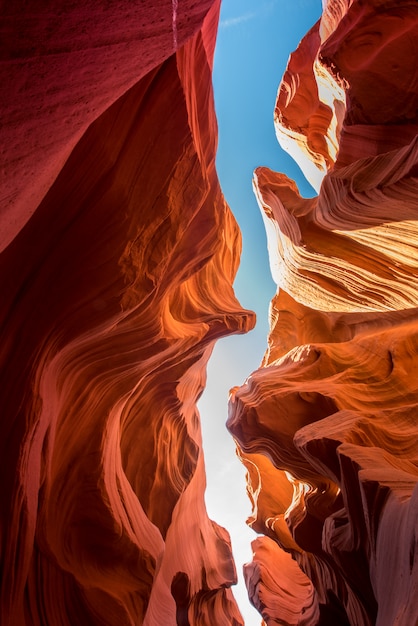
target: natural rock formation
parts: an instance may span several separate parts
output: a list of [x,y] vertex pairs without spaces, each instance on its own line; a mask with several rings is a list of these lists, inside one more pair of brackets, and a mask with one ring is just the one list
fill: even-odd
[[254,507],[250,525],[267,536],[254,542],[254,561],[245,570],[250,597],[268,624],[304,625],[409,626],[418,624],[418,428],[417,424],[418,388],[416,373],[418,362],[418,179],[417,156],[418,72],[417,68],[418,8],[416,1],[327,1],[322,19],[308,34],[290,60],[278,93],[275,116],[278,137],[297,159],[308,178],[315,183],[320,195],[311,199],[301,198],[295,184],[285,176],[260,167],[255,174],[254,189],[266,220],[272,271],[279,288],[271,307],[269,346],[261,368],[252,374],[241,388],[233,390],[228,425],[239,445],[239,453],[248,470],[248,491]]
[[2,91],[1,95],[2,131],[2,167],[0,171],[0,251],[13,239],[41,201],[76,144],[93,121],[140,79],[166,59],[198,30],[213,1],[173,0],[143,0],[139,3],[128,3],[118,0],[106,3],[99,0],[49,3],[45,0],[34,2],[18,1],[1,6],[1,35],[0,42]]
[[[1,9],[1,32],[0,309],[0,465],[2,492],[0,503],[0,623],[9,626],[143,625],[148,626],[239,626],[243,623],[230,589],[236,578],[228,534],[207,517],[204,504],[205,474],[196,401],[204,386],[206,364],[217,337],[250,329],[255,319],[236,302],[232,287],[240,250],[239,232],[220,190],[215,171],[216,125],[210,79],[220,0],[76,2],[17,2]],[[305,200],[287,177],[260,167],[253,185],[267,224],[273,274],[280,288],[271,306],[271,335],[262,367],[232,394],[229,424],[248,472],[248,492],[253,505],[252,528],[265,535],[254,542],[254,561],[244,569],[250,596],[267,624],[415,626],[418,622],[418,459],[417,402],[418,304],[417,53],[418,13],[416,0],[324,0],[324,14],[292,56],[278,93],[275,120],[277,135],[320,194]]]
[[205,366],[217,337],[248,330],[254,322],[252,313],[242,310],[231,289],[240,251],[239,231],[220,190],[215,171],[216,129],[210,74],[220,2],[116,2],[16,3],[2,10],[2,147],[0,291],[1,379],[0,461],[2,490],[0,516],[1,624],[5,626],[145,625],[150,626],[237,626],[243,623],[230,589],[236,578],[227,532],[208,519],[204,504],[205,474],[196,401],[205,383]]

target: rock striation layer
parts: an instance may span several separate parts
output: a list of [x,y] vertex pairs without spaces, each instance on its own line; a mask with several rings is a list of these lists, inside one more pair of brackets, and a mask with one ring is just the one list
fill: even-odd
[[228,534],[207,517],[204,502],[205,474],[196,401],[204,386],[207,361],[217,337],[247,331],[254,323],[253,314],[242,309],[231,290],[240,252],[240,233],[222,195],[215,172],[216,126],[211,85],[212,61],[220,2],[180,2],[98,2],[18,3],[2,10],[2,85],[2,139],[4,180],[1,184],[0,327],[0,465],[2,492],[0,504],[1,624],[11,626],[139,625],[150,626],[241,626],[243,622],[229,587],[237,581]]
[[261,367],[232,393],[228,423],[248,472],[248,490],[254,509],[248,524],[264,536],[254,541],[254,561],[244,569],[250,597],[267,624],[300,625],[412,626],[418,623],[418,427],[417,423],[418,387],[416,372],[418,364],[418,166],[418,72],[417,68],[418,8],[415,1],[327,0],[322,17],[292,55],[278,92],[275,114],[277,136],[284,147],[290,151],[319,193],[312,199],[302,198],[293,180],[265,168],[256,169],[253,186],[266,222],[272,271],[279,289],[271,304],[269,345]]

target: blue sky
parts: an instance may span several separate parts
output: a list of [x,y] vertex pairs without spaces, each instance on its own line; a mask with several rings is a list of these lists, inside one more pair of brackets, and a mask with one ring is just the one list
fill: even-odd
[[[290,54],[321,14],[321,0],[223,0],[215,58],[214,77],[215,100],[219,131],[219,145],[217,159],[218,174],[224,194],[241,228],[243,239],[243,253],[235,287],[237,295],[243,306],[257,312],[257,324],[255,330],[245,336],[231,337],[218,342],[209,364],[207,388],[199,403],[201,417],[208,483],[206,501],[210,517],[228,529],[231,534],[238,574],[241,575],[242,563],[251,559],[250,543],[256,536],[244,523],[251,509],[245,490],[245,472],[234,454],[234,444],[226,429],[228,391],[233,386],[242,384],[247,376],[258,367],[265,349],[268,329],[268,306],[276,288],[271,278],[268,260],[266,238],[262,218],[252,190],[252,172],[257,167],[263,165],[286,174],[297,182],[303,196],[314,196],[313,190],[303,177],[298,167],[277,143],[273,123],[273,112],[278,87]],[[234,591],[247,626],[260,626],[261,617],[249,604],[241,579],[240,585]]]
[[301,174],[298,165],[278,146],[273,125],[273,113],[278,84],[285,69],[289,55],[297,46],[301,38],[317,20],[321,11],[321,0],[267,0],[257,4],[248,0],[223,0],[215,61],[214,80],[216,106],[219,128],[218,173],[224,193],[241,227],[244,241],[244,252],[236,288],[246,306],[248,283],[252,281],[257,292],[272,291],[269,272],[265,270],[267,255],[263,223],[251,187],[252,173],[256,166],[264,165],[287,174],[296,180],[303,195],[313,195],[313,190]]

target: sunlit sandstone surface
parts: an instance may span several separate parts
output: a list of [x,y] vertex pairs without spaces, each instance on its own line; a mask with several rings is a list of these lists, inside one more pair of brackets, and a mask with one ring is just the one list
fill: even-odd
[[[246,332],[254,323],[254,315],[240,307],[231,288],[240,255],[240,233],[220,191],[215,171],[216,127],[210,78],[220,1],[92,2],[10,2],[1,10],[0,327],[1,382],[0,623],[9,626],[243,626],[230,589],[237,578],[226,531],[207,518],[204,503],[205,473],[196,400],[204,387],[206,364],[216,339],[227,334]],[[231,395],[229,426],[248,474],[248,493],[254,509],[248,523],[261,535],[254,541],[254,560],[244,568],[249,595],[268,626],[417,626],[418,614],[417,518],[418,283],[417,180],[417,71],[418,12],[416,2],[325,0],[322,20],[313,27],[291,58],[279,89],[274,118],[279,143],[294,156],[319,196],[303,200],[292,180],[262,167],[255,172],[254,188],[267,225],[272,272],[279,288],[271,307],[271,331],[262,367]]]
[[247,470],[248,491],[254,510],[248,522],[261,536],[253,542],[254,560],[244,568],[249,595],[268,625],[387,626],[416,626],[418,622],[418,244],[418,116],[418,4],[414,1],[356,0],[325,0],[322,19],[314,26],[291,56],[278,92],[274,118],[279,143],[292,154],[319,195],[309,200],[301,197],[293,180],[260,166],[254,174],[254,189],[266,222],[272,273],[279,289],[271,304],[269,345],[261,366],[242,387],[232,390],[228,426],[238,443],[238,452]]
[[0,312],[1,397],[0,448],[1,485],[0,534],[1,592],[0,623],[4,626],[215,626],[241,626],[243,621],[229,587],[237,580],[227,532],[209,519],[204,506],[205,473],[196,401],[205,385],[206,365],[216,338],[249,330],[255,317],[240,307],[231,289],[240,254],[240,233],[220,190],[214,166],[217,134],[211,83],[212,62],[219,12],[219,1],[93,2],[15,2],[4,5],[1,23],[2,71],[1,119]]

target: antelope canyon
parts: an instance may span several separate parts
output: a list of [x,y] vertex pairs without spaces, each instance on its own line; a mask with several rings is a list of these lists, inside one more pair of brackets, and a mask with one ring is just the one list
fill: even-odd
[[11,45],[1,65],[9,88],[3,95],[5,181],[2,186],[1,323],[1,562],[1,625],[106,625],[243,624],[230,588],[237,578],[227,532],[207,517],[204,504],[205,474],[196,401],[205,383],[205,366],[217,337],[247,331],[254,323],[253,313],[242,309],[233,294],[232,283],[239,259],[240,233],[220,190],[215,170],[216,128],[211,81],[212,62],[219,10],[219,2],[186,3],[63,2],[61,8],[23,3],[4,22]]
[[254,560],[244,567],[249,596],[268,624],[307,625],[406,626],[418,624],[418,454],[417,387],[418,311],[417,273],[418,209],[417,148],[418,72],[417,68],[418,8],[416,2],[328,0],[323,3],[323,14],[291,56],[278,91],[274,115],[277,140],[295,159],[319,195],[305,200],[292,180],[265,167],[255,169],[253,187],[266,224],[272,275],[279,289],[271,302],[269,344],[260,368],[249,376],[245,384],[231,392],[228,423],[247,471],[248,492],[254,509],[248,522],[261,536],[253,542]]
[[[0,624],[7,626],[244,626],[244,621],[231,590],[237,578],[228,532],[207,515],[204,498],[206,481],[198,400],[205,386],[207,364],[217,339],[253,329],[256,314],[242,307],[232,290],[241,252],[241,233],[221,190],[216,171],[217,128],[211,76],[221,0],[175,0],[18,2],[1,8],[0,324],[1,383]],[[292,54],[278,91],[274,119],[277,141],[296,161],[318,196],[304,199],[292,179],[265,167],[257,167],[252,185],[266,225],[271,271],[278,288],[270,307],[270,328],[264,360],[242,385],[231,390],[227,425],[247,474],[247,492],[253,509],[247,523],[259,535],[253,542],[253,560],[243,568],[249,596],[264,626],[417,626],[418,622],[418,325],[417,72],[418,8],[415,0],[323,0],[323,14]]]

